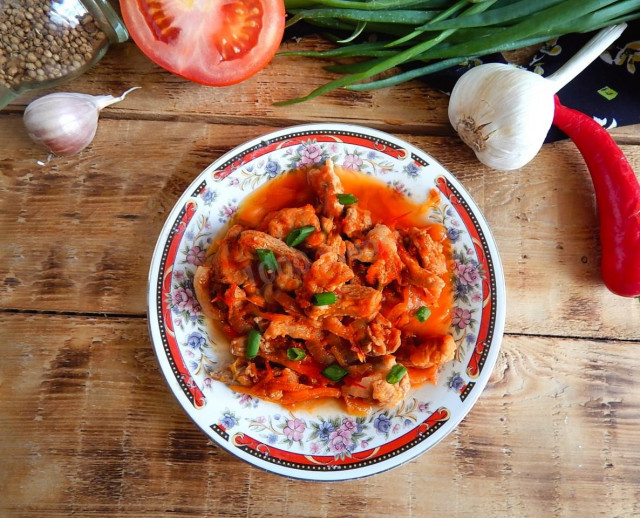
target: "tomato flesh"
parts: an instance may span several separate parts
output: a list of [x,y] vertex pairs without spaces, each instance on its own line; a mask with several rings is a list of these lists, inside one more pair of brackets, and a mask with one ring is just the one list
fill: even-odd
[[193,81],[209,85],[222,86],[237,83],[255,74],[267,65],[279,47],[284,30],[285,12],[283,0],[121,0],[123,19],[133,39],[141,50],[157,64],[170,71]]
[[262,27],[263,10],[259,1],[247,2],[246,5],[241,2],[233,2],[222,7],[222,12],[225,26],[229,27],[230,40],[225,36],[218,33],[213,36],[213,42],[220,55],[222,60],[227,60],[240,59],[257,45],[259,33]]
[[173,25],[174,18],[165,14],[162,5],[162,1],[156,0],[149,1],[143,0],[138,0],[137,4],[149,28],[153,33],[155,38],[160,41],[169,44],[173,43],[179,36],[181,29]]

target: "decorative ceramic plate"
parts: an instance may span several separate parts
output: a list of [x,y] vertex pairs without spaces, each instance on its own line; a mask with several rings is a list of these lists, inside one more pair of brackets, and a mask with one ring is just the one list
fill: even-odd
[[[314,124],[288,128],[251,141],[227,153],[202,172],[182,196],[170,214],[157,243],[150,270],[148,307],[151,337],[165,378],[184,410],[213,441],[236,456],[256,466],[281,475],[310,480],[342,480],[371,475],[398,466],[431,448],[457,426],[474,404],[486,384],[497,357],[504,327],[505,295],[503,274],[497,250],[489,229],[473,200],[456,179],[428,154],[391,135],[359,126],[335,124]],[[378,178],[416,202],[424,201],[432,188],[440,192],[440,203],[428,215],[430,220],[446,226],[454,250],[454,310],[451,331],[457,345],[456,357],[439,374],[437,385],[428,384],[414,390],[395,408],[378,410],[365,417],[349,416],[335,402],[295,411],[236,392],[210,376],[227,359],[225,338],[206,323],[194,294],[193,280],[196,267],[203,262],[208,245],[227,225],[246,195],[278,175],[303,165],[322,163],[329,157],[337,164]]]

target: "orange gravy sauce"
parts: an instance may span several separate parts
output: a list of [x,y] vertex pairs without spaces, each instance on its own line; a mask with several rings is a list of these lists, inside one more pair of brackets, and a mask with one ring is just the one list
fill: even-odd
[[[452,263],[451,246],[446,230],[442,225],[428,221],[427,216],[430,209],[438,204],[439,197],[437,191],[432,191],[425,202],[417,203],[391,188],[379,179],[357,172],[344,169],[335,165],[335,171],[341,180],[344,188],[344,192],[352,194],[358,198],[358,207],[371,211],[373,221],[397,228],[415,227],[426,228],[435,241],[443,243],[449,262]],[[237,223],[252,228],[258,227],[268,213],[285,208],[297,207],[316,203],[315,193],[307,181],[306,170],[297,170],[282,175],[272,180],[249,195],[240,206],[237,213]],[[418,336],[427,337],[447,334],[451,323],[453,302],[453,291],[450,276],[445,276],[446,285],[436,303],[424,301],[431,311],[429,318],[423,323],[414,318],[402,329]],[[451,263],[449,271],[453,270]]]

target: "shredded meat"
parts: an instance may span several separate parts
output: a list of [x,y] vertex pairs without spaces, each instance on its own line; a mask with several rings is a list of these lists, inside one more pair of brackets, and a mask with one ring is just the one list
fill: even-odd
[[245,309],[250,304],[247,300],[246,293],[238,286],[234,284],[229,287],[224,294],[224,301],[228,308],[229,315],[228,319],[231,326],[237,333],[244,334],[248,333],[253,326],[250,313]]
[[339,203],[336,194],[344,193],[342,184],[339,178],[335,173],[332,161],[328,160],[322,167],[311,169],[308,173],[308,179],[310,184],[316,192],[321,202],[323,215],[330,217],[336,217],[341,215],[343,210],[343,205]]
[[217,322],[222,322],[225,318],[225,311],[212,303],[212,294],[218,290],[214,288],[214,283],[212,277],[212,267],[202,265],[197,268],[194,278],[194,289],[196,297],[200,304],[202,313],[207,317]]
[[368,264],[365,280],[371,286],[384,287],[399,278],[403,265],[398,249],[397,234],[386,225],[378,224],[368,232],[365,238],[361,240],[355,239],[349,242],[347,253],[349,263],[353,266],[355,261]]
[[410,284],[424,288],[430,293],[432,300],[436,300],[440,295],[445,285],[444,280],[439,276],[420,266],[419,261],[412,256],[402,245],[398,245],[398,252],[405,269],[406,284]]
[[302,315],[302,311],[299,305],[294,297],[283,291],[278,290],[273,293],[273,300],[279,304],[286,313],[293,315]]
[[411,386],[410,381],[408,376],[404,376],[399,382],[400,383],[391,384],[384,380],[377,380],[372,383],[372,398],[383,406],[388,407],[396,405],[405,397]]
[[422,267],[429,272],[435,275],[444,275],[447,271],[447,264],[442,243],[435,242],[426,229],[411,228],[406,233],[409,240],[416,248]]
[[344,257],[346,253],[347,242],[345,242],[341,236],[336,232],[330,232],[327,236],[325,241],[317,247],[317,255],[321,255],[327,253],[332,252],[336,254],[340,257]]
[[303,273],[295,269],[292,263],[287,261],[284,261],[279,264],[280,267],[276,275],[275,284],[278,288],[284,291],[294,291],[302,285],[302,281]]
[[[396,363],[395,357],[391,355],[385,355],[379,359],[377,363],[372,364],[370,369],[360,373],[361,375],[356,383],[345,385],[342,389],[344,395],[352,397],[356,397],[364,399],[374,400],[382,406],[389,407],[393,406],[403,399],[410,388],[411,384],[408,376],[404,376],[399,383],[391,384],[386,381],[386,376]],[[353,374],[358,375],[358,371],[353,370]]]
[[348,258],[349,264],[353,265],[355,261],[367,264],[371,264],[375,260],[376,252],[374,245],[370,242],[363,239],[355,239],[346,243],[346,254]]
[[[415,314],[423,305],[435,311],[451,291],[443,291],[449,278],[448,248],[432,238],[428,228],[395,227],[376,214],[375,207],[339,203],[345,187],[329,159],[325,164],[304,169],[310,189],[300,199],[300,206],[286,207],[271,212],[253,227],[234,225],[209,251],[205,263],[197,268],[193,282],[196,296],[205,316],[219,323],[229,337],[233,363],[218,374],[218,378],[233,385],[236,390],[285,405],[322,397],[343,398],[350,410],[366,403],[390,408],[405,398],[412,385],[412,375],[421,382],[434,379],[438,369],[456,355],[456,344],[451,336],[423,328]],[[391,383],[386,378],[398,361],[412,372]],[[291,232],[303,227],[313,227],[290,247],[286,241]],[[337,381],[323,371],[328,366],[340,369],[346,375]],[[447,318],[444,310],[438,318]]]
[[330,251],[321,255],[312,264],[309,270],[305,273],[303,281],[305,289],[310,293],[317,293],[334,291],[344,284],[351,280],[354,276],[353,272],[346,263],[340,261],[340,256],[335,252]]
[[309,204],[299,208],[286,208],[271,214],[267,219],[267,233],[274,237],[281,239],[285,239],[291,231],[299,227],[312,226],[318,231],[320,230],[320,223],[313,206]]
[[318,328],[316,323],[309,319],[302,316],[295,316],[278,314],[276,315],[269,315],[270,322],[263,335],[266,341],[281,336],[287,336],[291,338],[305,340],[314,340],[319,341],[323,339],[322,330]]
[[249,267],[251,259],[243,253],[245,252],[237,246],[237,239],[244,228],[238,225],[234,225],[230,229],[225,237],[219,244],[218,248],[208,263],[210,270],[210,275],[222,283],[243,285],[249,278]]
[[256,383],[259,379],[258,370],[254,362],[250,362],[242,357],[240,357],[231,364],[230,369],[234,380],[242,386],[250,386]]
[[410,285],[402,287],[402,300],[393,306],[384,316],[397,327],[404,327],[410,320],[415,313],[424,303],[425,298],[431,298],[430,294],[427,295],[424,289],[417,286]]
[[231,352],[234,356],[239,357],[245,357],[246,353],[247,335],[236,337],[231,339],[230,346]]
[[378,224],[367,234],[368,244],[374,248],[374,258],[372,263],[367,272],[366,279],[369,284],[384,287],[399,277],[402,266],[402,262],[398,254],[396,234],[387,226]]
[[362,317],[368,319],[373,318],[376,313],[380,311],[382,299],[382,292],[369,287],[358,285],[345,285],[335,291],[337,300],[334,304],[323,306],[311,306],[307,311],[307,315],[312,319],[321,319],[336,316]]
[[330,316],[323,319],[323,329],[339,337],[352,342],[354,341],[354,333],[351,327],[344,324],[340,318],[334,316]]
[[318,341],[310,340],[305,343],[308,352],[312,357],[315,361],[322,365],[330,365],[336,361],[335,357],[328,351],[325,345]]
[[443,335],[433,338],[425,339],[414,345],[409,345],[403,348],[397,353],[402,358],[405,365],[422,368],[427,368],[436,365],[441,365],[452,360],[454,358],[456,347],[455,341],[451,335]]
[[373,227],[371,213],[369,210],[363,209],[357,206],[350,206],[346,208],[342,224],[343,233],[350,238],[362,236]]
[[401,333],[399,329],[394,327],[389,320],[380,313],[378,313],[373,321],[367,327],[367,352],[373,356],[384,355],[394,353],[400,347],[401,341]]
[[281,240],[262,232],[251,230],[245,230],[239,234],[238,240],[238,244],[246,250],[248,254],[253,254],[258,249],[264,249],[271,250],[277,257],[290,262],[294,269],[301,273],[306,271],[310,266],[311,262],[305,254],[297,249],[289,247],[286,243]]

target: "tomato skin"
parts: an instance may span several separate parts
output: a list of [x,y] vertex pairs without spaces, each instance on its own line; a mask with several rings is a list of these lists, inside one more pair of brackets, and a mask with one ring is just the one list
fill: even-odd
[[238,83],[254,75],[267,65],[278,50],[284,32],[285,18],[284,0],[121,0],[120,4],[124,21],[133,40],[144,54],[158,65],[175,74],[198,83],[211,86],[225,86]]

